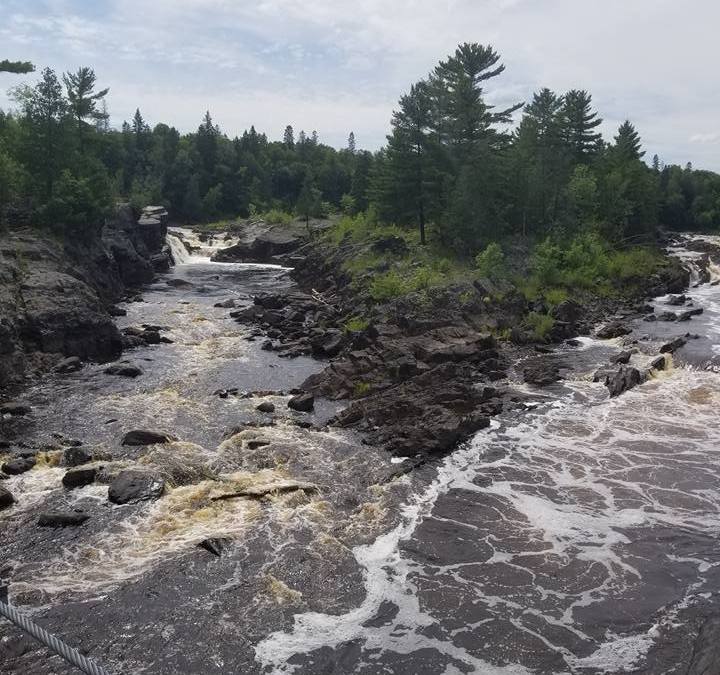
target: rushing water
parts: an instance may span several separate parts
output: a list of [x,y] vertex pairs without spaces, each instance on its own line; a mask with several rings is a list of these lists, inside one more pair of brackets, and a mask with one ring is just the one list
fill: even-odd
[[[232,297],[240,307],[257,291],[288,286],[287,271],[279,267],[209,263],[213,250],[233,240],[201,241],[183,229],[168,237],[178,266],[145,292],[144,302],[130,303],[121,325],[160,324],[174,343],[140,348],[124,356],[145,370],[138,380],[115,379],[93,365],[76,374],[54,377],[28,394],[36,418],[28,437],[46,449],[34,470],[6,481],[20,503],[0,516],[7,543],[2,562],[12,566],[10,594],[14,602],[118,672],[257,673],[687,673],[693,645],[682,645],[696,616],[716,614],[720,566],[720,429],[716,423],[720,392],[720,287],[708,282],[688,292],[705,313],[688,323],[640,322],[625,342],[640,340],[633,364],[646,365],[662,341],[688,331],[701,335],[667,362],[668,370],[613,401],[590,374],[619,351],[624,341],[583,339],[579,347],[562,347],[549,357],[564,366],[565,382],[542,391],[511,383],[526,400],[525,412],[509,411],[442,462],[393,481],[391,460],[346,433],[297,425],[309,419],[286,408],[287,391],[323,365],[308,359],[283,359],[261,350],[250,329],[235,324],[215,303]],[[104,483],[65,493],[60,486],[59,456],[69,437],[94,447],[104,474],[138,466],[161,471],[169,480],[168,493],[157,502],[121,507],[108,505]],[[82,508],[92,517],[82,528],[51,531],[35,528],[37,513],[46,508]],[[182,439],[163,448],[122,449],[118,440],[129,428],[162,428]],[[263,501],[211,499],[238,489],[267,489],[299,481],[313,483],[318,492],[292,492]],[[65,672],[62,665],[38,651],[8,662],[19,673]],[[228,538],[228,548],[219,560],[194,545],[207,536]],[[216,389],[278,390],[261,398],[216,397]],[[335,409],[322,402],[310,420],[320,425]],[[265,399],[278,409],[272,421],[254,408]],[[659,312],[671,309],[662,297],[655,302]],[[694,254],[677,250],[692,265]]]

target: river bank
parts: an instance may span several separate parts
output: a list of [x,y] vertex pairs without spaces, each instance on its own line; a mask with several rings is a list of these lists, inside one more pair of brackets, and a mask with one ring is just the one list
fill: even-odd
[[[1,482],[17,501],[0,513],[4,542],[1,568],[12,603],[113,670],[157,673],[404,672],[563,673],[669,672],[702,653],[716,613],[708,538],[720,533],[714,407],[720,392],[713,368],[717,320],[715,278],[699,252],[676,248],[694,274],[687,298],[659,297],[642,316],[705,308],[687,321],[644,321],[632,304],[622,311],[626,335],[549,344],[512,345],[492,335],[443,300],[425,308],[414,328],[404,327],[402,310],[394,321],[345,324],[361,309],[351,289],[324,275],[317,258],[294,251],[297,282],[306,266],[309,283],[298,290],[286,265],[210,262],[215,250],[231,241],[201,241],[196,233],[185,233],[187,257],[143,289],[143,302],[123,302],[117,328],[126,339],[148,330],[169,341],[139,341],[122,359],[141,372],[132,378],[111,373],[103,363],[52,375],[24,392],[29,409],[1,460],[32,458],[32,467]],[[64,665],[16,631],[1,626],[0,653],[9,672],[69,672]],[[439,445],[446,433],[424,440],[439,417],[453,424],[467,417],[461,406],[480,408],[488,423],[452,453]],[[628,351],[625,366],[652,373],[647,382],[614,399],[592,375]],[[370,388],[357,390],[336,374],[359,353],[376,365],[360,374]],[[678,349],[663,372],[651,367],[662,346],[690,332],[701,336]],[[555,374],[545,386],[525,382],[527,368]],[[313,392],[312,410],[298,410],[290,401]],[[73,516],[63,527],[49,527],[47,515]],[[333,423],[363,405],[357,424]],[[282,318],[259,322],[258,312],[272,311]],[[492,358],[503,378],[487,380]],[[400,349],[418,364],[399,367]],[[457,335],[442,324],[451,317],[459,322]],[[341,337],[334,363],[327,353]],[[333,399],[333,391],[348,394],[351,401]],[[339,390],[313,388],[340,381]],[[503,402],[497,413],[482,407]],[[307,324],[292,316],[302,310]]]

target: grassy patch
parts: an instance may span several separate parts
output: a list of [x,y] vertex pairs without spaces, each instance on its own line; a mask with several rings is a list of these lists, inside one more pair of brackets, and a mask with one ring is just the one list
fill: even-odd
[[264,214],[263,213],[262,219],[269,224],[289,225],[294,219],[294,215],[279,209],[271,209]]
[[367,329],[369,326],[369,321],[364,318],[355,316],[351,318],[344,324],[344,328],[346,332],[360,332]]
[[551,315],[535,312],[530,312],[526,318],[526,325],[533,333],[536,339],[543,340],[547,338],[554,325],[554,319]]

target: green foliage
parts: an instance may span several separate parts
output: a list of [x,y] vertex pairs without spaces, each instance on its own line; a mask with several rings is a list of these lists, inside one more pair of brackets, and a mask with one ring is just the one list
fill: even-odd
[[353,390],[353,398],[361,398],[367,395],[371,388],[370,384],[364,381],[360,381],[355,384]]
[[344,328],[346,332],[359,332],[363,331],[367,329],[369,325],[369,321],[365,318],[355,316],[357,317],[352,317],[345,323]]
[[501,247],[497,242],[490,242],[475,258],[475,266],[481,276],[495,281],[505,277],[506,273],[505,257]]
[[380,302],[389,300],[400,297],[410,292],[410,286],[407,279],[402,276],[395,269],[382,274],[376,275],[373,279],[370,285],[370,295],[373,300]]
[[107,178],[98,170],[85,177],[77,176],[65,169],[54,186],[53,193],[42,214],[45,224],[55,229],[94,234],[100,230],[112,204],[112,196]]
[[269,224],[288,225],[293,221],[293,215],[282,210],[278,209],[272,209],[263,214],[262,219]]
[[35,67],[31,62],[13,61],[12,62],[4,58],[0,63],[0,72],[5,72],[17,74],[24,74],[35,71]]
[[534,337],[538,340],[545,340],[554,326],[554,318],[548,314],[534,312],[530,312],[526,318],[526,325],[533,333]]

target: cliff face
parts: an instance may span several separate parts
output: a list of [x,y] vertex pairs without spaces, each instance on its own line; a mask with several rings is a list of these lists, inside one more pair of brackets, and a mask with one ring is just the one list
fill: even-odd
[[135,288],[152,280],[155,268],[162,268],[163,223],[160,218],[150,225],[139,226],[128,206],[119,207],[115,218],[104,227],[101,238],[91,241],[59,240],[47,234],[28,229],[0,235],[0,390],[20,384],[25,378],[50,367],[64,357],[77,356],[84,360],[105,361],[118,358],[121,348],[120,335],[108,312],[110,305],[121,298],[128,288]]

